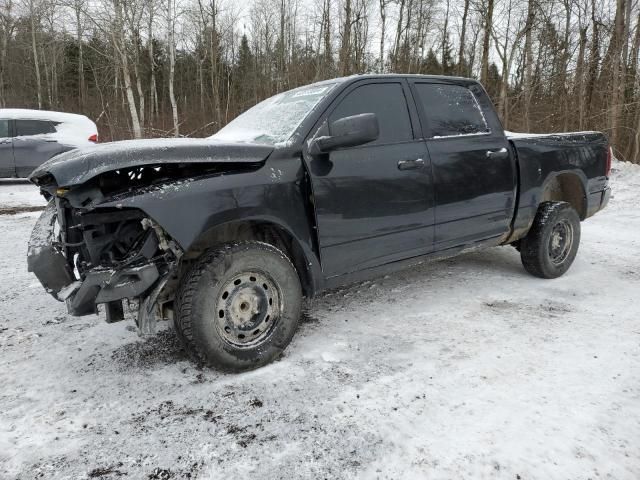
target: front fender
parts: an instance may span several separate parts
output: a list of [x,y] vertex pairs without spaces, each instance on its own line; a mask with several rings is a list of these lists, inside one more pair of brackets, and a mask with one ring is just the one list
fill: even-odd
[[300,162],[293,159],[273,161],[256,171],[218,175],[177,181],[108,200],[99,207],[118,208],[136,208],[141,210],[162,227],[180,246],[184,251],[188,251],[204,233],[220,225],[240,221],[253,221],[273,224],[285,231],[296,241],[303,252],[315,286],[319,288],[322,276],[319,257],[314,246],[314,233],[311,226],[313,215],[303,193],[304,171]]

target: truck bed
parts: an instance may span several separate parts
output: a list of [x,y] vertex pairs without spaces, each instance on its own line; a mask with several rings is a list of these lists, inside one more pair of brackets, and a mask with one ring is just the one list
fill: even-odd
[[580,184],[575,186],[574,190],[579,193],[576,203],[584,205],[579,212],[581,219],[586,219],[605,206],[609,196],[607,171],[610,153],[607,139],[602,133],[593,131],[543,134],[517,133],[504,131],[518,160],[518,167],[520,195],[519,202],[514,221],[514,240],[528,230],[542,201],[555,200],[554,195],[560,198],[566,198],[570,183],[579,178]]

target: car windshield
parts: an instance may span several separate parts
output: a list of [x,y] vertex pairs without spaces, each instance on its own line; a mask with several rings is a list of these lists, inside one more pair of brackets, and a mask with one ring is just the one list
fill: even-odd
[[329,93],[336,83],[329,84],[313,85],[299,88],[282,93],[269,98],[256,105],[239,116],[215,134],[209,138],[222,141],[262,143],[272,145],[287,142],[298,126],[318,103],[323,98]]

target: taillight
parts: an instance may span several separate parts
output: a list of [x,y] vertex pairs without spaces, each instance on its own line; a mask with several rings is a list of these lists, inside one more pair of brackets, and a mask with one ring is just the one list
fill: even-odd
[[612,148],[610,145],[608,148],[607,155],[606,164],[606,168],[605,177],[609,177],[611,169],[613,154]]
[[96,143],[98,142],[98,136],[97,134],[93,134],[87,139],[90,141]]

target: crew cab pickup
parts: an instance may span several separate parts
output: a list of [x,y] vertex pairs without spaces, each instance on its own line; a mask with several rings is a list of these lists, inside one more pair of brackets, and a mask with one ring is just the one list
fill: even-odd
[[102,303],[108,323],[120,320],[133,308],[140,332],[153,334],[157,319],[172,319],[178,336],[197,360],[221,369],[236,371],[262,366],[277,357],[289,343],[297,327],[303,297],[428,259],[454,255],[467,249],[503,245],[516,246],[526,270],[541,278],[555,278],[566,272],[577,254],[581,222],[606,206],[610,193],[608,181],[612,153],[603,134],[595,132],[541,135],[506,134],[488,96],[478,81],[461,78],[407,75],[360,75],[325,81],[281,93],[256,105],[208,139],[158,139],[101,144],[63,154],[40,166],[30,177],[50,202],[34,229],[28,251],[28,266],[51,295],[65,303],[71,315],[95,314]]

